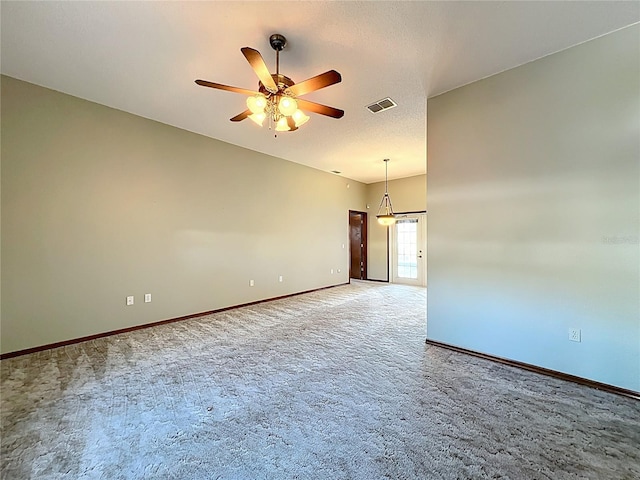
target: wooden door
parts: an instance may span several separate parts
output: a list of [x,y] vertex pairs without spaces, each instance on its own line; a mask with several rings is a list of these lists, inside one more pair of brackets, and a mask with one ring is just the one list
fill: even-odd
[[366,257],[367,247],[367,216],[366,212],[349,211],[349,227],[350,249],[350,278],[359,279],[367,279],[367,261]]

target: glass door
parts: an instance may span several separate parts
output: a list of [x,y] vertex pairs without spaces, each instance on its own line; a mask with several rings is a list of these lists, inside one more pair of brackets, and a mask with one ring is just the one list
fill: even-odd
[[426,249],[425,238],[426,240],[425,215],[423,214],[401,216],[396,222],[392,229],[392,282],[423,286],[426,285],[425,269]]

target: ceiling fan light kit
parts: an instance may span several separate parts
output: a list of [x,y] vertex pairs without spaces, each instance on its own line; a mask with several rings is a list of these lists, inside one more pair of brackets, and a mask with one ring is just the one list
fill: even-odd
[[395,215],[393,211],[392,203],[388,193],[388,165],[389,159],[384,159],[385,165],[385,192],[382,198],[378,211],[377,218],[379,223],[384,226],[389,226],[395,224],[396,220]]
[[254,91],[215,83],[203,80],[195,80],[196,84],[212,88],[248,95],[246,102],[247,110],[230,119],[235,122],[248,118],[258,125],[263,126],[265,120],[268,120],[269,126],[279,132],[296,130],[307,122],[310,118],[303,110],[335,118],[342,118],[344,111],[298,98],[301,96],[337,83],[341,82],[341,76],[336,70],[331,70],[297,84],[287,76],[280,74],[279,69],[279,54],[286,45],[286,38],[280,34],[274,34],[270,36],[270,44],[276,53],[276,74],[270,73],[260,53],[249,47],[243,47],[241,51],[259,78],[258,91]]

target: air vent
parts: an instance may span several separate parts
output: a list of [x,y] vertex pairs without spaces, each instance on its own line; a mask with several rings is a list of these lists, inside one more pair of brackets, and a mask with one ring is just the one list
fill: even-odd
[[388,97],[372,104],[366,106],[367,109],[373,113],[378,113],[384,110],[388,110],[388,109],[396,107],[397,105],[393,100]]

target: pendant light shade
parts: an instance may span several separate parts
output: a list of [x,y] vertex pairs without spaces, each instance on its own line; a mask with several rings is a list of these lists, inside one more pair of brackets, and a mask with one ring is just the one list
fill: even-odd
[[390,214],[385,214],[387,215],[377,215],[378,222],[382,225],[385,226],[390,226],[396,223],[396,220],[394,215]]
[[378,211],[377,217],[378,221],[381,225],[388,226],[392,225],[396,222],[395,215],[393,211],[391,200],[388,193],[388,165],[389,159],[384,159],[385,165],[385,192],[382,198]]

